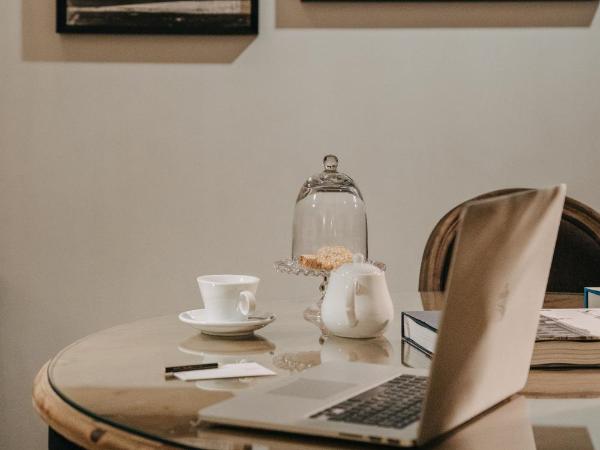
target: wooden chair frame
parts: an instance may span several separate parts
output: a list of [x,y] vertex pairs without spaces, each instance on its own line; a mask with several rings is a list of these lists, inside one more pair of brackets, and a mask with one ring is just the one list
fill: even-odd
[[[452,209],[438,222],[430,235],[425,247],[421,263],[419,282],[419,292],[443,291],[443,274],[445,260],[456,235],[461,210],[468,201],[480,200],[528,190],[527,188],[512,188],[493,191],[480,195],[464,202]],[[582,229],[600,243],[600,214],[588,206],[572,198],[566,197],[562,220],[567,221]]]

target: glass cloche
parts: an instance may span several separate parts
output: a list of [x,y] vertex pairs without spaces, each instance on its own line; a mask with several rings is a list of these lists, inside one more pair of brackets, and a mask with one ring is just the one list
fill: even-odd
[[338,158],[334,155],[326,155],[323,160],[324,171],[308,178],[302,186],[298,195],[295,206],[293,227],[292,258],[304,266],[319,265],[321,269],[330,270],[343,263],[351,261],[353,253],[361,253],[368,259],[367,219],[365,204],[361,193],[353,180],[347,175],[338,171]]
[[[294,213],[292,248],[292,258],[275,261],[274,268],[281,273],[321,277],[322,281],[319,287],[321,297],[304,311],[304,318],[320,327],[324,333],[328,332],[320,320],[320,311],[331,271],[346,263],[352,262],[353,255],[359,253],[368,259],[368,244],[367,221],[365,205],[361,192],[349,176],[338,171],[338,158],[334,155],[326,155],[323,160],[324,171],[308,178],[301,188],[297,198]],[[386,269],[385,263],[369,261],[382,270]]]

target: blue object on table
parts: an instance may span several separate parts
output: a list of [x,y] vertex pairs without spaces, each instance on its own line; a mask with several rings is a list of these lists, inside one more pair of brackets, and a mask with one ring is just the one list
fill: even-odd
[[[584,287],[584,308],[600,308],[600,287]],[[590,303],[591,300],[591,305]]]

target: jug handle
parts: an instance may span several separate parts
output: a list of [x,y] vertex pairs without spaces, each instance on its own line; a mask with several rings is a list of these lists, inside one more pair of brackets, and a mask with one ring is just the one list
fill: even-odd
[[354,280],[352,285],[352,289],[347,293],[346,302],[346,314],[349,325],[352,328],[356,326],[358,322],[356,317],[355,304],[355,299],[356,293],[358,289],[358,280]]

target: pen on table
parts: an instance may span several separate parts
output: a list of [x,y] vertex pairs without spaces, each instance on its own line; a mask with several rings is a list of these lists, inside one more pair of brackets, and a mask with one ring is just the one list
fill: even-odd
[[216,363],[205,363],[203,364],[199,364],[180,366],[165,367],[165,378],[173,378],[175,373],[184,371],[201,370],[218,368],[220,364]]

